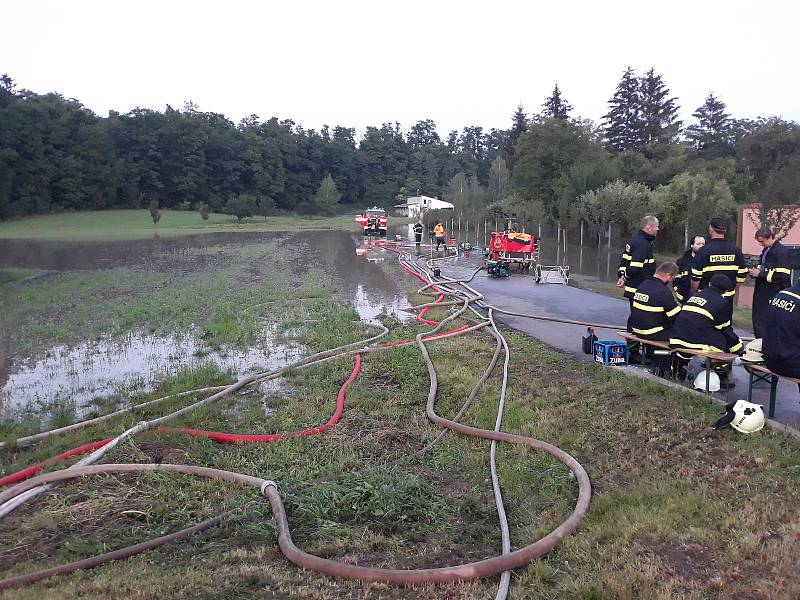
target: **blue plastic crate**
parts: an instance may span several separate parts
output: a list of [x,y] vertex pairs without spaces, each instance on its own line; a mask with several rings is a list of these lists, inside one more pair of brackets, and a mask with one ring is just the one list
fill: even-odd
[[594,342],[594,359],[596,363],[615,366],[623,366],[627,364],[627,346],[625,342],[614,340],[598,340]]

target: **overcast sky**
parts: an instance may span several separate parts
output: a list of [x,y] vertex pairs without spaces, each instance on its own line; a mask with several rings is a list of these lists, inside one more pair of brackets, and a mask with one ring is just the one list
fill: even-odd
[[110,108],[124,113],[137,106],[163,110],[167,103],[178,109],[189,98],[205,111],[222,112],[235,122],[247,114],[292,119],[309,129],[323,124],[353,126],[361,132],[367,126],[398,120],[405,129],[422,118],[434,119],[441,135],[468,124],[507,129],[517,103],[536,113],[557,81],[576,114],[599,122],[626,66],[631,65],[639,74],[654,66],[678,100],[686,122],[711,90],[724,101],[733,117],[779,116],[800,122],[800,79],[797,75],[799,3],[792,0],[676,0],[665,2],[616,0],[542,2],[413,0],[360,2],[344,0],[279,2],[139,0],[80,1],[0,0],[0,73],[8,73],[20,86],[40,93],[55,91],[76,99],[104,117]]

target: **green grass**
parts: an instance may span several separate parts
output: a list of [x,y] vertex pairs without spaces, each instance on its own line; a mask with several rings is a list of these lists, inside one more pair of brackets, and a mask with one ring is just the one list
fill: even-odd
[[216,232],[240,232],[279,231],[303,229],[356,229],[353,216],[322,217],[280,216],[246,218],[240,225],[234,216],[211,213],[207,221],[202,220],[198,212],[163,210],[159,224],[153,224],[149,210],[136,210],[117,210],[77,212],[33,217],[12,221],[0,222],[0,239],[73,240],[107,240],[144,239],[156,236],[168,237]]
[[0,269],[0,285],[7,283],[11,283],[20,281],[36,273],[36,271],[31,269]]
[[[793,599],[800,596],[796,552],[800,531],[800,440],[766,429],[752,436],[709,429],[720,409],[698,396],[629,377],[618,371],[577,362],[513,331],[507,335],[512,351],[504,429],[554,443],[583,463],[593,483],[591,511],[577,532],[550,553],[513,574],[510,598],[585,599]],[[362,371],[347,394],[344,419],[326,434],[271,443],[226,445],[166,432],[149,432],[121,445],[106,457],[106,462],[169,462],[213,466],[276,480],[284,497],[295,543],[312,553],[353,563],[401,568],[442,566],[485,558],[498,552],[499,537],[489,478],[487,443],[450,433],[424,457],[413,456],[439,433],[423,414],[429,381],[418,350],[414,346],[364,355]],[[127,545],[193,524],[225,509],[246,506],[236,518],[205,534],[125,561],[0,594],[0,598],[41,599],[69,597],[192,598],[284,597],[293,598],[487,598],[495,594],[496,579],[434,588],[400,589],[325,578],[292,566],[278,550],[269,505],[253,490],[177,475],[155,474],[144,476],[105,476],[59,486],[40,500],[0,521],[0,570],[6,576],[25,573]],[[267,243],[261,248],[245,247],[232,265],[212,267],[189,278],[127,270],[83,274],[84,280],[53,278],[36,283],[41,293],[20,296],[13,318],[25,332],[37,321],[48,323],[69,339],[88,331],[123,331],[143,323],[168,330],[194,320],[214,339],[245,345],[251,343],[248,322],[257,317],[275,323],[284,336],[304,343],[309,352],[367,337],[366,329],[356,326],[349,298],[338,297],[322,269],[298,286],[281,280],[282,267],[262,258],[275,250]],[[246,433],[282,432],[325,422],[331,414],[338,389],[354,365],[350,357],[303,370],[293,369],[278,386],[228,398],[187,415],[177,426]],[[501,444],[498,465],[515,549],[539,538],[561,522],[573,508],[577,492],[573,476],[561,464],[540,452]],[[495,344],[486,332],[429,344],[441,382],[435,410],[444,417],[455,413],[488,362]],[[187,397],[30,447],[0,449],[0,474],[7,474],[85,442],[117,433],[137,422],[175,410],[195,400]],[[157,391],[130,395],[134,405],[169,393],[232,381],[232,375],[209,363],[165,377]],[[498,368],[463,421],[484,428],[493,428],[501,374]],[[26,422],[0,422],[0,436],[11,439],[48,425],[31,414]],[[417,324],[392,324],[392,339],[410,338],[419,331]],[[50,338],[43,333],[30,338],[46,349]],[[442,319],[447,309],[434,309],[429,316]],[[261,401],[277,412],[266,417]]]

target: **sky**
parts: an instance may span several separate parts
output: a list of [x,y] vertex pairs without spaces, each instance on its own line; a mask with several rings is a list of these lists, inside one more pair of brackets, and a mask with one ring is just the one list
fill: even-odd
[[440,134],[469,125],[508,129],[515,107],[521,103],[528,113],[538,112],[556,82],[574,108],[573,115],[600,121],[623,72],[630,65],[640,75],[653,66],[678,100],[685,125],[711,91],[726,103],[729,114],[740,119],[775,115],[800,122],[800,81],[795,67],[800,50],[796,42],[800,3],[790,0],[679,0],[656,2],[619,0],[542,2],[419,0],[240,1],[126,0],[0,0],[0,74],[8,73],[20,87],[39,93],[54,91],[75,99],[102,116],[139,107],[163,110],[167,104],[179,109],[189,99],[202,110],[222,113],[236,123],[244,116],[290,118],[306,128],[319,129],[323,124],[349,126],[362,133],[366,126],[398,121],[405,130],[421,119],[434,119]]

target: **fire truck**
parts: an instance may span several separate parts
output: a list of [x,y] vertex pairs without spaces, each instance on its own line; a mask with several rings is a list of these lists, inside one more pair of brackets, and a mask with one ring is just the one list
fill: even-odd
[[388,218],[384,209],[374,207],[364,211],[355,217],[355,221],[363,228],[364,235],[386,235],[388,227]]

